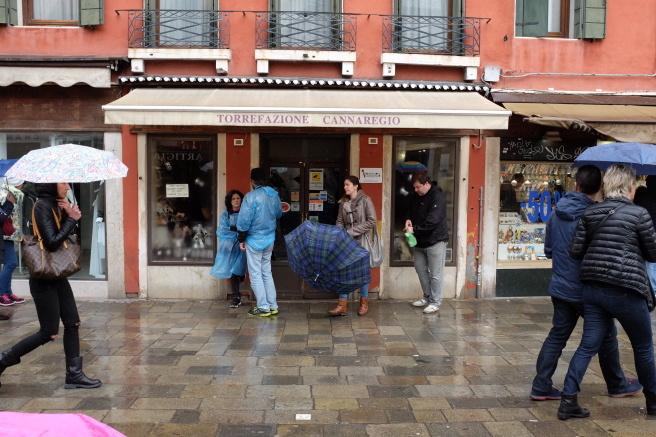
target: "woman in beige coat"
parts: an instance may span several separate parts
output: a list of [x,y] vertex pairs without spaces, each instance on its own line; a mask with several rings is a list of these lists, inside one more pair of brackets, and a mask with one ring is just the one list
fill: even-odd
[[[336,225],[345,227],[348,233],[360,243],[364,234],[372,229],[376,224],[377,219],[373,203],[370,197],[363,192],[358,178],[354,176],[347,176],[344,182],[345,195],[340,204]],[[339,295],[337,307],[327,312],[334,316],[345,316],[347,312],[348,293]],[[359,317],[364,315],[369,311],[368,302],[368,293],[369,285],[366,284],[360,288],[360,304],[358,312]]]

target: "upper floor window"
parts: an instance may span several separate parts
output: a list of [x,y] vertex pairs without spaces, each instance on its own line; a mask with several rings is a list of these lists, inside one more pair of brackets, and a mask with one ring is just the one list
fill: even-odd
[[29,26],[87,26],[103,24],[104,20],[103,0],[0,0],[0,23]]
[[216,44],[217,32],[219,25],[218,4],[217,0],[148,0],[147,4],[148,12],[145,18],[144,28],[148,36],[148,47],[169,48],[180,48],[211,47]]
[[341,12],[341,2],[337,0],[271,0],[271,10],[269,28],[277,40],[269,42],[272,47],[291,49],[339,50],[342,31],[342,21],[335,15]]
[[516,0],[516,36],[525,37],[546,37],[588,39],[605,38],[606,6],[606,0]]

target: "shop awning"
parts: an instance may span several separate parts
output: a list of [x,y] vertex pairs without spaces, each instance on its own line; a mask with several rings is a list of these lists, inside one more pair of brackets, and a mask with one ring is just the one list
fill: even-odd
[[135,89],[125,96],[103,107],[106,124],[143,125],[161,125],[258,126],[345,128],[416,129],[506,129],[511,112],[491,102],[476,92],[370,91],[355,91],[300,89],[243,89],[233,88],[207,89],[167,89]]
[[17,83],[24,83],[33,87],[37,87],[49,83],[53,83],[63,87],[69,87],[79,83],[88,85],[97,88],[110,88],[111,84],[111,70],[107,67],[49,67],[15,66],[0,66],[0,86],[7,86]]
[[547,103],[504,103],[505,107],[515,113],[526,116],[528,122],[559,128],[587,132],[602,138],[625,142],[656,143],[656,106],[618,105],[551,104]]

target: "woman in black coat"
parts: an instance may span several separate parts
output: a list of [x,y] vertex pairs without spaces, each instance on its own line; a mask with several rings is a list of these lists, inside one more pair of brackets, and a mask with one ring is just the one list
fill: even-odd
[[[52,280],[29,278],[30,291],[36,307],[40,328],[38,332],[22,340],[2,353],[0,357],[0,374],[8,367],[20,363],[20,358],[38,347],[55,340],[59,330],[59,320],[64,325],[63,343],[66,361],[65,389],[84,388],[95,388],[101,385],[101,380],[87,378],[82,369],[82,358],[80,354],[79,328],[80,320],[73,293],[67,278]],[[38,200],[34,207],[36,224],[41,235],[45,248],[50,251],[56,251],[65,240],[73,231],[82,215],[77,205],[71,205],[66,198],[66,193],[70,188],[67,183],[43,183],[35,184]],[[58,215],[60,228],[57,224],[54,213]]]
[[604,176],[605,201],[588,207],[581,217],[573,240],[569,249],[570,257],[581,260],[580,280],[584,283],[583,298],[585,316],[582,340],[570,363],[564,385],[558,417],[563,420],[573,417],[588,417],[591,413],[578,405],[577,395],[580,391],[580,384],[592,357],[597,354],[605,333],[617,318],[630,339],[634,353],[635,367],[646,398],[647,415],[656,415],[656,370],[650,318],[648,304],[652,299],[645,261],[656,262],[656,238],[654,226],[647,210],[632,203],[636,188],[635,170],[624,165],[616,164],[609,167]]

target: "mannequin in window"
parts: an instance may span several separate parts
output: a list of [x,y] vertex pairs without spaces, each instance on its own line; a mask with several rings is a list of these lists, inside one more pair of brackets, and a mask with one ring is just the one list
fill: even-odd
[[520,172],[513,175],[511,182],[504,182],[501,184],[500,197],[500,212],[514,212],[520,214],[521,210],[520,204],[517,200],[517,191],[521,190],[525,181],[525,177]]

